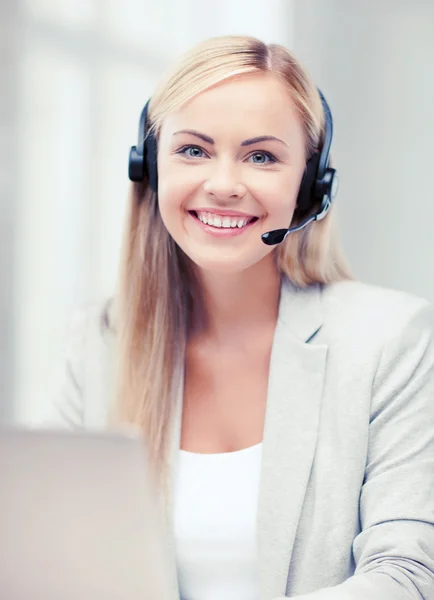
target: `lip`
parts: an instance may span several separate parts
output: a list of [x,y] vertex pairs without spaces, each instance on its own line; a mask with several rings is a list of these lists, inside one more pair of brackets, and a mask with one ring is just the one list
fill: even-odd
[[[197,217],[192,213],[197,211],[187,211],[189,216],[204,232],[216,237],[222,238],[233,237],[241,235],[252,228],[258,221],[256,220],[240,228],[236,227],[226,228],[219,228],[208,225],[204,223]],[[237,213],[231,215],[227,213],[213,213],[216,214],[220,214],[230,216],[249,216]],[[212,212],[208,210],[207,212]]]
[[260,218],[255,215],[250,214],[232,210],[224,210],[208,208],[195,208],[193,209],[189,209],[189,212],[206,212],[220,216],[231,216],[245,218],[250,218],[255,217]]

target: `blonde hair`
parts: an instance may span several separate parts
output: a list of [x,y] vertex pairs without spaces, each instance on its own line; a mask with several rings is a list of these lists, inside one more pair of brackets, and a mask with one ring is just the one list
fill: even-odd
[[[117,418],[124,422],[140,425],[146,438],[152,464],[160,475],[164,470],[170,428],[173,423],[173,415],[182,375],[185,347],[193,310],[200,311],[200,295],[192,272],[190,260],[175,243],[162,222],[156,196],[145,182],[132,185],[116,305],[116,325],[118,344]],[[254,38],[229,36],[212,39],[200,44],[186,55],[174,71],[168,74],[151,99],[148,115],[157,138],[165,116],[205,90],[227,79],[253,73],[271,73],[286,86],[300,114],[306,135],[306,158],[319,148],[323,134],[324,116],[321,101],[316,87],[296,58],[284,47],[273,44],[268,46]],[[332,208],[327,218],[291,235],[276,249],[277,266],[296,286],[303,287],[313,283],[326,284],[348,278],[350,274],[336,237]]]

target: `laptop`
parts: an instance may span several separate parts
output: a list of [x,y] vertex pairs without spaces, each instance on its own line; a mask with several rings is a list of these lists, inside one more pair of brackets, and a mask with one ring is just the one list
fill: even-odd
[[168,568],[160,516],[148,478],[145,448],[142,439],[134,434],[28,430],[13,428],[0,428],[0,598],[11,600],[171,600],[172,596],[168,581]]

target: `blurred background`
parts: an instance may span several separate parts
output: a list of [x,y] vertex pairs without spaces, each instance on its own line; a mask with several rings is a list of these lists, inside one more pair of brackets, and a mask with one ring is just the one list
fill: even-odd
[[219,34],[248,34],[292,48],[309,69],[330,103],[335,121],[334,161],[340,172],[341,186],[337,204],[344,246],[358,279],[415,293],[434,301],[434,189],[434,0],[158,0],[0,0],[0,226],[1,244],[0,353],[0,420],[31,424],[39,419],[54,392],[62,367],[67,327],[75,307],[105,298],[113,292],[128,185],[127,166],[128,149],[136,140],[139,114],[163,70],[184,50],[201,40]]

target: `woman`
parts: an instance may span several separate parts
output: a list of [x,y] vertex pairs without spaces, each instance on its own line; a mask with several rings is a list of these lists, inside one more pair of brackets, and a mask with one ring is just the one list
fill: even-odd
[[80,427],[106,426],[111,421],[136,424],[143,430],[167,508],[168,525],[173,535],[174,596],[189,600],[270,600],[285,596],[324,600],[432,600],[434,596],[434,351],[432,311],[427,302],[402,293],[375,288],[352,280],[336,239],[331,203],[334,174],[328,163],[332,121],[327,105],[296,58],[284,48],[241,36],[213,39],[193,49],[159,87],[143,114],[138,146],[132,149],[130,160],[131,195],[119,289],[114,303],[102,311],[88,311],[75,329],[64,391],[58,404],[61,421]]

